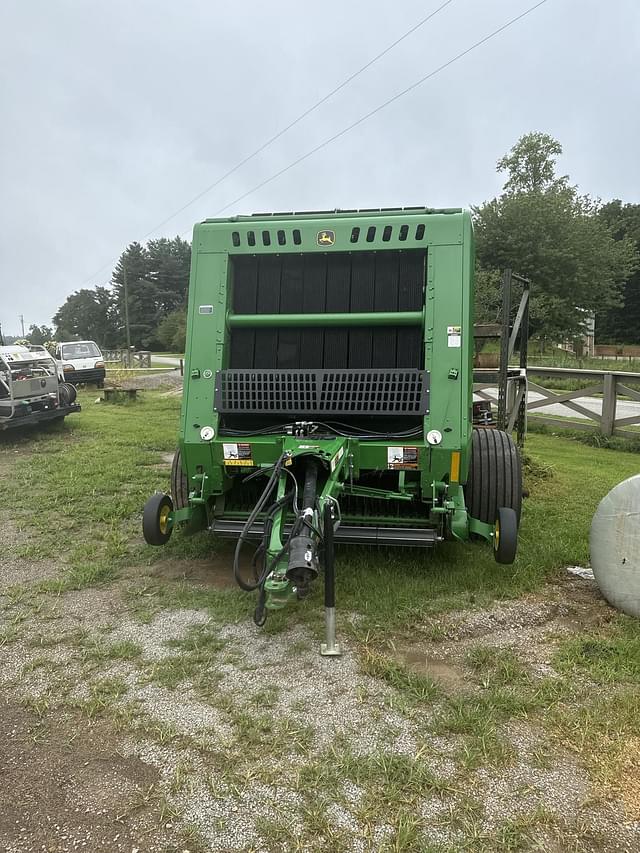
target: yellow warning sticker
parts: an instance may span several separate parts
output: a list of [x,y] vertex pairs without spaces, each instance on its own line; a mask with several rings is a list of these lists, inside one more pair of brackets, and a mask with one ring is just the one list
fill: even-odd
[[250,467],[254,465],[252,458],[252,451],[250,443],[223,443],[223,453],[225,466],[243,466]]

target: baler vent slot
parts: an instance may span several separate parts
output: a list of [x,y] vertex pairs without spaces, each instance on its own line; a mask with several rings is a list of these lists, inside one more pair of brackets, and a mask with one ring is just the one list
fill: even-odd
[[[231,232],[231,241],[234,248],[239,248],[242,244],[243,237],[241,232],[237,231]],[[280,229],[275,232],[278,245],[283,246],[287,245],[287,231]],[[302,242],[301,231],[294,228],[290,235],[294,245],[299,246]],[[256,245],[256,233],[252,230],[246,231],[246,242],[248,246],[253,247]],[[264,246],[270,246],[272,241],[271,231],[265,230],[261,233],[262,242]]]
[[341,415],[356,414],[379,415],[426,415],[429,409],[429,373],[422,370],[239,370],[228,369],[216,373],[215,407],[220,413],[237,414],[265,413],[299,415]]

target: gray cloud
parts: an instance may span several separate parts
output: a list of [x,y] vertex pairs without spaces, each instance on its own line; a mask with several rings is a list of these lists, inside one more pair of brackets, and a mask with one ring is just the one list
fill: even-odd
[[[128,243],[144,234],[440,3],[436,2],[322,2],[236,3],[98,0],[4,0],[0,6],[0,193],[0,320],[6,332],[16,333],[21,312],[27,324],[47,322],[71,291],[109,280],[111,263]],[[637,55],[640,47],[640,8],[634,0],[611,2],[550,0],[536,12],[338,141],[228,211],[312,209],[425,203],[436,206],[470,205],[492,196],[501,188],[494,162],[526,131],[540,129],[558,137],[566,150],[560,167],[587,193],[640,201],[639,130]],[[455,0],[445,10],[273,146],[154,235],[180,234],[389,96],[437,66],[529,5],[528,0]]]

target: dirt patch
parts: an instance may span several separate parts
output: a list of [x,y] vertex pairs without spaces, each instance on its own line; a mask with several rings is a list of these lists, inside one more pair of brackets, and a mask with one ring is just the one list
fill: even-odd
[[429,678],[439,685],[447,692],[454,692],[464,690],[468,686],[468,674],[461,666],[454,663],[444,655],[436,657],[416,648],[399,646],[395,649],[394,656],[398,661],[417,674]]
[[120,754],[110,727],[101,721],[90,723],[72,716],[60,715],[42,722],[31,713],[2,697],[0,708],[0,779],[0,848],[7,853],[32,853],[38,851],[69,853],[73,851],[130,853],[134,850],[157,853],[184,848],[154,793],[159,778],[156,769],[139,758]]
[[594,582],[578,578],[571,578],[545,588],[544,594],[529,595],[515,601],[498,603],[491,607],[472,611],[456,611],[430,620],[417,630],[435,639],[422,639],[397,644],[398,658],[416,671],[429,675],[430,661],[434,672],[431,676],[445,687],[464,688],[465,671],[469,678],[470,671],[465,665],[466,658],[473,648],[480,645],[511,650],[522,657],[535,674],[542,675],[554,674],[550,664],[557,641],[581,631],[604,625],[615,616],[616,611],[605,602]]
[[[226,551],[205,559],[177,560],[164,560],[153,565],[151,571],[147,572],[151,577],[168,581],[187,580],[193,583],[218,588],[228,588],[236,586],[232,571],[232,553]],[[248,570],[248,565],[244,566]]]
[[640,821],[640,738],[630,738],[626,746],[626,754],[621,766],[616,787],[620,792],[624,806],[626,815],[629,820]]

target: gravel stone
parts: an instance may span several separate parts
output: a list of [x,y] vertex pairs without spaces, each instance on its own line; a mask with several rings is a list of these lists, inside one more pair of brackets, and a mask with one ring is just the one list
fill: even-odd
[[167,643],[185,638],[191,630],[210,623],[210,617],[199,610],[163,610],[155,616],[149,624],[142,624],[127,617],[123,618],[109,635],[108,642],[113,643],[123,641],[130,641],[142,647],[142,656],[147,660],[156,661],[176,655],[178,651]]

